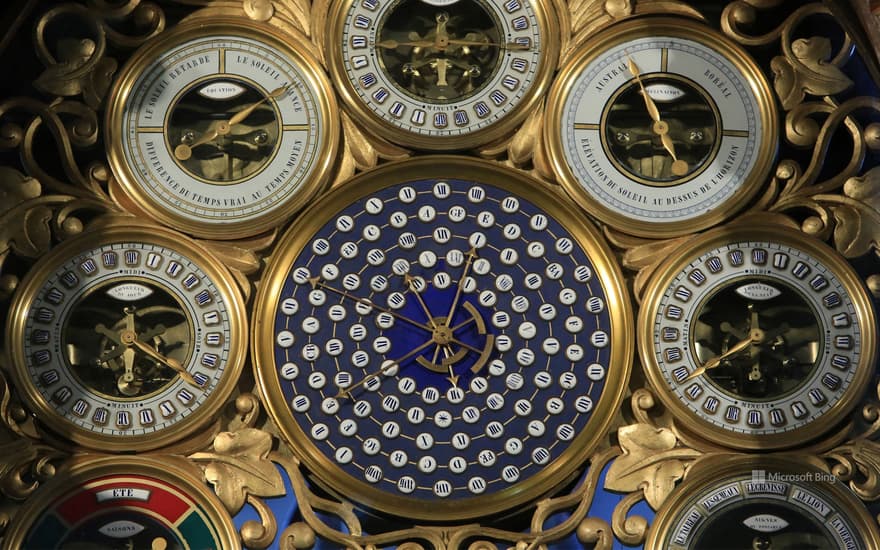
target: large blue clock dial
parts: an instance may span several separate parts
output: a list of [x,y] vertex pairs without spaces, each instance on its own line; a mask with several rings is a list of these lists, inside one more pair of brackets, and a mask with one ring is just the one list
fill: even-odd
[[328,486],[384,512],[422,519],[459,519],[490,514],[524,504],[546,493],[581,465],[603,435],[626,387],[632,352],[632,321],[621,277],[599,233],[569,207],[525,175],[484,162],[450,157],[434,157],[398,163],[362,175],[322,198],[283,236],[258,299],[253,339],[259,381],[271,414],[307,468]]

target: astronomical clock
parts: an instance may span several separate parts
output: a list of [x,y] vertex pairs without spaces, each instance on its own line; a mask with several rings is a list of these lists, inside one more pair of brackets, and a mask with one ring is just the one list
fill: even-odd
[[880,394],[877,302],[880,295],[880,8],[871,2],[629,0],[13,0],[0,9],[0,271],[0,549],[566,550],[875,550],[880,545]]

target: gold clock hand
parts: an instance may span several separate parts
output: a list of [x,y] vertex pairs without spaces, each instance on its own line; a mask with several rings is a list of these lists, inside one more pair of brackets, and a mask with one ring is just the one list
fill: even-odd
[[227,123],[223,122],[219,122],[214,124],[210,130],[205,133],[197,140],[191,144],[186,144],[182,143],[177,145],[174,150],[174,156],[179,160],[184,161],[191,158],[193,149],[201,145],[209,142],[217,138],[220,134],[220,126]]
[[308,280],[313,289],[321,288],[327,290],[336,294],[380,311],[388,314],[396,318],[409,323],[414,326],[420,328],[429,332],[433,332],[433,327],[402,315],[391,309],[383,307],[368,300],[351,294],[343,290],[338,289],[320,281],[320,277],[314,277]]
[[135,357],[135,349],[132,347],[127,347],[124,351],[122,355],[124,366],[124,372],[119,377],[117,381],[117,388],[123,395],[130,396],[135,396],[138,392],[138,388],[133,384],[135,380],[133,369]]
[[407,272],[404,276],[404,281],[411,291],[412,295],[414,295],[424,312],[432,329],[437,326],[433,318],[433,315],[420,295],[414,285],[416,279]]
[[452,322],[455,311],[462,292],[463,285],[472,262],[477,256],[476,249],[472,247],[467,253],[467,260],[461,276],[459,279],[456,292],[445,321],[446,327]]
[[523,51],[531,49],[529,45],[521,44],[514,42],[501,43],[477,41],[478,40],[453,39],[449,39],[448,42],[450,45],[461,46],[490,46],[513,51]]
[[180,144],[175,147],[174,154],[177,159],[182,161],[187,160],[192,156],[192,150],[199,146],[209,142],[221,135],[226,135],[230,133],[231,127],[243,121],[258,107],[271,99],[277,99],[289,89],[290,83],[272,91],[265,97],[247,106],[235,114],[228,120],[215,123],[212,128],[192,144]]
[[741,352],[748,348],[753,344],[757,344],[763,342],[763,331],[757,330],[751,332],[750,338],[742,340],[722,354],[710,360],[690,373],[682,382],[685,382],[701,375],[707,371],[716,368],[721,364],[723,360],[728,358]]
[[179,374],[182,379],[192,385],[199,387],[199,385],[189,372],[176,360],[170,357],[164,356],[145,343],[141,342],[135,337],[131,340],[130,344],[148,356],[165,365]]
[[[407,273],[404,276],[404,280],[413,294],[416,298],[424,312],[432,329],[436,330],[438,324],[434,321],[434,317],[423,299],[414,286],[415,278]],[[440,351],[442,350],[446,358],[450,357],[451,351],[448,344],[438,344],[431,362],[436,363]]]
[[[379,311],[406,322],[416,327],[432,333],[434,332],[434,328],[424,323],[419,322],[403,315],[391,309],[383,307],[368,300],[353,295],[345,291],[336,288],[321,282],[319,276],[308,279],[313,289],[322,288],[341,296],[370,307]],[[453,343],[479,353],[481,351],[470,345],[455,338],[449,338],[448,342]]]
[[346,388],[340,390],[335,396],[337,399],[347,395],[352,398],[351,392],[355,389],[367,383],[372,379],[376,378],[390,370],[394,367],[405,361],[415,355],[434,344],[434,340],[429,340],[413,349],[401,357],[393,360],[387,360],[378,371],[367,375],[358,382]]
[[631,57],[627,56],[627,63],[628,69],[639,85],[641,90],[641,94],[646,105],[647,110],[654,123],[661,122],[659,110],[651,97],[647,92],[641,77],[640,70],[636,63]]
[[449,36],[446,27],[450,16],[445,12],[438,12],[435,18],[437,25],[435,31],[435,39],[434,46],[443,51],[449,44]]
[[[123,353],[124,372],[119,378],[117,382],[117,387],[123,395],[132,396],[136,394],[139,390],[134,385],[134,374],[133,370],[135,357],[135,349],[128,345]],[[136,334],[134,312],[134,308],[128,307],[124,309],[125,315],[125,330],[120,336],[120,341],[123,340],[123,334]]]
[[669,130],[668,122],[662,121],[659,110],[648,92],[641,78],[640,69],[632,58],[627,55],[627,63],[628,69],[638,83],[644,101],[648,112],[653,121],[652,131],[659,136],[664,147],[673,159],[673,163],[671,168],[674,175],[681,176],[687,172],[687,162],[678,159],[675,151],[674,142],[668,134]]
[[[244,120],[258,107],[271,99],[276,99],[283,95],[290,87],[290,83],[277,88],[269,93],[269,95],[258,101],[246,107],[235,114],[226,122],[227,126],[226,133],[228,133],[232,126],[241,122]],[[220,133],[223,134],[222,130]]]
[[429,47],[434,46],[435,42],[432,40],[399,41],[393,39],[387,39],[375,43],[376,47],[384,49],[395,49],[401,46],[410,47]]

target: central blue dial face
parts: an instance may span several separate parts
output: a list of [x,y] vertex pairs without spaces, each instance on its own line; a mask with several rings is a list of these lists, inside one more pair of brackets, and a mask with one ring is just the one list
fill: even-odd
[[538,205],[499,187],[473,181],[426,179],[390,185],[347,204],[339,211],[312,209],[319,226],[299,240],[301,249],[290,263],[274,309],[274,366],[298,441],[313,445],[319,454],[314,463],[337,479],[336,486],[371,487],[395,498],[408,497],[443,503],[493,495],[524,483],[574,452],[595,427],[591,420],[605,388],[613,342],[607,293],[583,244],[584,228],[565,227]]

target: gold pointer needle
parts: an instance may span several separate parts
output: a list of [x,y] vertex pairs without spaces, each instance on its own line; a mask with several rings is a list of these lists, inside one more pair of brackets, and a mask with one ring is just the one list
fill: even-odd
[[259,106],[271,99],[276,99],[285,93],[288,89],[290,85],[284,85],[270,92],[269,95],[258,101],[250,105],[238,112],[229,119],[227,123],[230,127],[243,121]]
[[192,144],[187,144],[183,143],[175,147],[174,154],[177,159],[183,161],[188,160],[192,155],[192,149],[216,139],[220,135],[225,135],[230,133],[232,126],[241,122],[245,119],[258,107],[270,99],[276,99],[282,95],[288,89],[290,85],[284,85],[270,92],[269,95],[254,103],[246,107],[234,115],[227,121],[221,121],[216,123],[212,128]]
[[653,99],[647,91],[640,74],[640,69],[632,58],[627,55],[627,63],[628,69],[638,83],[648,112],[653,121],[652,131],[660,137],[662,144],[673,160],[671,170],[674,175],[679,176],[686,175],[688,167],[686,162],[678,159],[675,151],[674,142],[668,134],[669,130],[668,123],[662,120],[659,111]]
[[446,317],[446,325],[448,326],[452,322],[454,313],[461,295],[463,284],[465,280],[471,264],[476,255],[476,249],[472,247],[467,254],[467,260],[463,271],[458,283],[456,293],[450,308],[449,312]]
[[650,116],[655,123],[661,121],[659,110],[653,100],[647,92],[643,82],[641,79],[639,67],[631,57],[627,56],[628,63],[628,68],[630,72],[636,80],[640,87],[643,98]]
[[430,47],[434,45],[434,40],[403,41],[399,41],[391,39],[387,39],[375,43],[375,46],[384,49],[395,49],[401,46],[410,47]]
[[[407,273],[404,276],[404,280],[413,294],[416,298],[424,312],[432,329],[437,329],[437,323],[433,320],[433,315],[417,290],[414,285],[415,278]],[[450,355],[449,345],[445,345],[441,346],[439,344],[431,362],[435,364],[442,346],[444,354],[448,359]]]
[[378,371],[367,375],[360,381],[342,390],[334,397],[338,399],[346,395],[351,396],[351,391],[367,383],[372,379],[384,374],[395,366],[399,366],[403,362],[427,348],[434,343],[433,339],[428,341],[412,350],[400,358],[386,362]]
[[170,368],[179,374],[182,379],[195,386],[200,387],[199,385],[189,372],[176,360],[172,358],[164,356],[153,349],[148,345],[136,339],[132,341],[132,345],[142,352]]
[[720,365],[723,360],[748,348],[754,343],[760,342],[755,337],[751,337],[741,341],[735,345],[726,352],[706,362],[705,364],[691,372],[682,382],[685,382],[696,377],[701,375],[708,370],[713,369]]
[[395,311],[378,305],[368,300],[353,295],[345,291],[343,291],[321,282],[319,277],[308,279],[313,289],[322,288],[341,296],[362,304],[369,307],[388,314],[394,317],[409,323],[416,327],[421,328],[429,332],[433,332],[432,327],[400,314]]
[[448,42],[450,45],[461,46],[488,46],[497,47],[513,51],[522,51],[531,49],[529,45],[521,44],[515,42],[501,43],[485,42],[469,40],[455,39],[449,39]]
[[[433,327],[402,315],[391,309],[382,307],[368,300],[353,295],[345,291],[343,291],[321,282],[319,277],[308,279],[313,289],[321,288],[369,307],[411,324],[416,327],[432,333],[434,332]],[[455,338],[450,338],[449,342],[456,344],[476,352],[481,353],[478,349]]]
[[407,272],[404,276],[404,280],[422,308],[426,316],[431,327],[436,328],[436,324],[433,319],[433,315],[417,290],[414,285],[415,279]]

